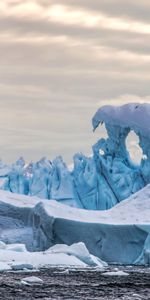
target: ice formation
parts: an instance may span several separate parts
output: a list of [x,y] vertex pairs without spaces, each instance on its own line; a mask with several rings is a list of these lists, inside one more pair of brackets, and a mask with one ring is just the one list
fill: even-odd
[[150,184],[146,187],[109,210],[101,211],[93,211],[76,208],[64,205],[53,200],[49,201],[23,195],[15,194],[5,191],[0,191],[0,253],[0,262],[10,261],[22,264],[34,264],[34,267],[45,264],[60,264],[73,265],[92,266],[97,265],[105,266],[104,260],[108,263],[123,264],[143,264],[150,265]]
[[[37,162],[26,165],[24,159],[20,158],[16,163],[10,166],[0,163],[0,188],[15,193],[23,194],[48,199],[54,199],[62,203],[72,206],[80,208],[96,210],[103,210],[111,208],[119,202],[123,200],[150,183],[150,104],[144,104],[132,103],[119,107],[109,106],[104,106],[97,111],[92,120],[93,128],[95,131],[99,124],[105,123],[105,125],[108,135],[107,139],[102,138],[92,147],[94,156],[88,157],[80,153],[74,154],[74,165],[71,172],[61,157],[58,157],[52,162],[44,158]],[[143,151],[143,158],[140,165],[135,165],[131,160],[128,152],[126,148],[126,139],[131,129],[135,132],[139,138],[139,143]]]
[[[26,165],[24,159],[20,158],[15,164],[8,166],[0,162],[0,270],[19,269],[25,266],[29,268],[43,266],[47,264],[68,265],[92,266],[105,267],[106,263],[131,264],[143,264],[150,265],[150,135],[150,104],[126,104],[120,107],[104,106],[97,111],[92,120],[94,130],[104,122],[108,135],[107,139],[102,138],[92,147],[93,153],[92,157],[87,157],[80,153],[74,155],[74,165],[71,171],[59,156],[52,162],[44,158],[37,162]],[[143,157],[140,164],[136,165],[132,162],[126,147],[126,138],[132,129],[139,138],[139,143],[143,151]]]
[[72,267],[70,266],[83,267],[96,267],[102,270],[107,267],[107,263],[102,261],[100,258],[94,256],[94,255],[90,254],[84,243],[79,242],[69,246],[65,245],[56,245],[44,251],[40,251],[30,252],[25,248],[25,245],[20,245],[20,252],[18,246],[17,250],[15,244],[5,244],[5,249],[0,249],[0,271],[7,270],[19,271],[22,270],[30,270],[37,269],[42,267],[59,266]]

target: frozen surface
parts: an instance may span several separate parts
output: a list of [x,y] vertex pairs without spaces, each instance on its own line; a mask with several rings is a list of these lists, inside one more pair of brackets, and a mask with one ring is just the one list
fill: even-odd
[[[104,123],[108,134],[108,139],[100,138],[92,148],[93,152],[93,156],[87,157],[81,153],[76,153],[73,158],[73,165],[69,167],[65,164],[61,156],[57,157],[52,161],[43,158],[39,161],[34,163],[26,164],[23,158],[18,159],[15,163],[10,166],[6,165],[0,161],[0,189],[7,190],[16,193],[32,196],[36,196],[42,199],[54,199],[64,204],[74,207],[82,208],[90,210],[105,210],[111,208],[121,201],[127,198],[150,183],[150,104],[145,104],[131,103],[126,105],[118,107],[112,106],[104,106],[97,111],[92,120],[93,127],[94,131],[100,124]],[[139,138],[139,144],[143,152],[143,157],[139,165],[135,165],[132,161],[126,147],[126,138],[131,130],[135,131]]]
[[117,271],[113,271],[102,273],[103,276],[126,276],[130,275],[126,272],[119,270]]
[[[69,169],[61,157],[57,157],[52,162],[44,158],[35,163],[26,164],[22,157],[10,167],[0,162],[0,258],[1,263],[14,262],[13,268],[19,268],[23,265],[31,265],[35,268],[46,264],[90,266],[105,267],[105,262],[123,264],[143,264],[150,265],[150,144],[150,104],[126,104],[121,107],[105,106],[98,110],[92,120],[94,131],[99,124],[104,123],[108,134],[106,139],[102,138],[92,146],[93,156],[87,157],[81,153],[74,154],[74,164]],[[131,129],[139,136],[139,144],[143,152],[143,157],[139,165],[135,165],[132,161],[126,147],[126,139]]]
[[28,269],[27,270],[37,269],[42,267],[57,266],[68,266],[85,267],[89,266],[96,267],[103,269],[107,266],[107,263],[92,255],[91,255],[86,247],[83,243],[77,243],[70,246],[64,245],[56,245],[52,247],[45,251],[37,252],[38,251],[32,252],[27,251],[25,247],[26,246],[22,247],[22,251],[18,251],[15,245],[6,245],[5,249],[0,249],[0,271],[7,270],[15,270],[15,271]]
[[134,103],[130,103],[120,106],[116,106],[108,105],[104,106],[98,110],[92,120],[92,122],[94,130],[97,128],[100,123],[108,123],[113,126],[119,126],[123,128],[128,128],[128,127],[138,133],[140,133],[145,136],[145,137],[150,136],[150,105],[146,103],[144,104]]
[[[32,197],[10,193],[5,191],[0,191],[0,219],[1,225],[0,240],[8,245],[6,249],[3,244],[0,250],[0,260],[3,262],[7,261],[10,257],[15,260],[19,259],[21,263],[36,264],[40,264],[42,256],[42,264],[50,262],[69,265],[95,265],[103,264],[103,260],[109,263],[130,264],[150,264],[150,186],[148,185],[143,189],[128,199],[118,204],[110,210],[102,211],[91,211],[70,207],[53,200],[42,200],[36,197]],[[26,244],[26,250],[21,244],[19,249],[17,243]],[[44,251],[44,256],[38,251]],[[27,259],[22,262],[22,257]],[[15,244],[10,247],[10,244]],[[72,244],[79,243],[76,245]]]
[[43,282],[44,281],[40,278],[35,276],[29,276],[31,277],[26,277],[21,280],[21,283],[24,284],[42,284]]

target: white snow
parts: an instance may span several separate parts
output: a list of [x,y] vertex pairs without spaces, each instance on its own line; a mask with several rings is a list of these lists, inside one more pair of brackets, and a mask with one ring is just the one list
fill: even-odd
[[136,103],[129,103],[121,106],[117,106],[107,105],[102,107],[97,111],[92,120],[94,131],[98,126],[99,124],[103,122],[108,123],[115,126],[128,127],[138,132],[139,132],[145,136],[149,136],[150,134],[150,104],[146,103],[142,104]]
[[102,269],[108,265],[96,257],[90,254],[86,247],[83,243],[78,243],[71,246],[63,245],[57,245],[52,247],[46,251],[36,252],[28,252],[25,247],[21,247],[22,251],[18,251],[18,248],[16,248],[16,245],[9,245],[4,249],[0,249],[0,270],[8,270],[12,268],[14,270],[32,269],[35,268],[37,269],[41,267],[56,266],[75,266],[79,267],[96,266]]
[[64,245],[62,244],[58,244],[52,247],[48,250],[47,249],[46,253],[63,253],[74,256],[85,263],[86,264],[90,266],[98,266],[102,268],[108,265],[104,262],[98,258],[93,255],[90,254],[84,243],[80,242],[81,243],[76,243],[71,245],[71,246]]
[[[13,194],[5,191],[0,191],[0,221],[2,225],[2,230],[0,233],[0,238],[3,242],[13,245],[6,245],[0,242],[0,261],[10,266],[14,264],[29,264],[36,268],[54,265],[87,267],[96,265],[103,268],[105,264],[100,258],[109,262],[114,262],[131,264],[139,260],[140,255],[142,258],[149,246],[144,246],[145,241],[150,230],[150,185],[147,185],[145,188],[126,200],[123,201],[111,209],[106,211],[89,211],[75,208],[64,205],[52,200],[42,200],[38,198]],[[44,252],[38,250],[46,249],[61,240],[65,245],[60,245],[54,246]],[[30,252],[25,249],[24,242],[29,247],[37,252]]]
[[25,245],[23,244],[9,244],[11,245],[7,245],[6,248],[7,250],[11,251],[22,252],[26,252],[27,250]]
[[91,223],[118,224],[150,224],[150,185],[147,186],[127,199],[121,202],[112,208],[108,210],[104,211],[98,211],[86,210],[77,208],[73,208],[62,204],[54,200],[39,199],[38,197],[33,197],[22,195],[0,190],[0,202],[12,205],[17,208],[19,207],[30,208],[34,208],[37,203],[42,203],[45,209],[49,215],[53,215],[56,218],[62,218],[70,220],[86,222]]
[[4,262],[0,261],[0,273],[2,271],[6,271],[11,270],[11,268],[7,262]]

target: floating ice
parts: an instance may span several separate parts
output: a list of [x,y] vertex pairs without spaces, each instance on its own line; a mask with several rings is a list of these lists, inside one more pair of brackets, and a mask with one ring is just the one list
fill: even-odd
[[33,265],[28,263],[29,264],[22,262],[24,263],[18,262],[20,263],[15,263],[11,264],[11,266],[12,270],[16,271],[25,270],[33,270]]
[[21,283],[24,284],[42,284],[43,282],[44,281],[40,278],[35,276],[29,276],[31,277],[26,277],[21,280]]
[[[16,262],[32,264],[34,268],[47,265],[61,265],[80,266],[85,267],[88,265],[106,266],[103,262],[119,264],[149,264],[150,242],[150,184],[146,187],[133,195],[129,198],[121,202],[109,210],[101,211],[91,211],[67,206],[52,200],[43,200],[36,197],[31,197],[18,194],[13,194],[6,191],[0,191],[0,221],[2,230],[0,232],[0,240],[6,244],[6,248],[0,250],[0,262],[10,261],[12,263]],[[20,252],[14,251],[15,247],[11,246],[12,250],[8,250],[10,243],[20,243],[26,245],[27,251],[24,246],[24,252]],[[64,244],[59,246],[56,244]]]
[[103,276],[126,276],[130,275],[126,272],[119,270],[121,271],[113,271],[102,273]]
[[[143,264],[150,265],[150,144],[150,104],[129,104],[121,107],[105,106],[98,111],[92,119],[94,131],[100,123],[104,123],[108,134],[108,139],[101,138],[93,147],[93,156],[87,157],[80,153],[74,155],[74,168],[68,169],[62,158],[58,157],[52,162],[44,158],[37,162],[26,165],[22,157],[13,166],[7,166],[0,162],[0,241],[0,263],[8,263],[0,268],[8,267],[19,264],[31,265],[35,268],[47,265],[58,265],[86,267],[95,265],[102,268],[107,265],[104,261],[109,263],[128,264]],[[139,166],[133,163],[126,148],[126,139],[131,129],[139,136],[139,143],[143,151],[143,157]]]
[[[109,209],[120,202],[144,187],[150,182],[150,104],[131,103],[121,106],[104,106],[97,111],[92,120],[93,128],[95,131],[99,124],[105,123],[105,125],[108,135],[107,139],[102,138],[92,146],[93,154],[91,157],[87,157],[81,153],[74,154],[74,164],[72,168],[68,168],[60,156],[55,158],[52,162],[44,158],[37,162],[26,165],[24,159],[20,158],[16,163],[11,166],[7,166],[0,161],[0,188],[15,193],[23,194],[32,196],[36,196],[42,199],[54,199],[64,204],[75,207],[94,210],[102,210]],[[139,165],[135,165],[132,161],[126,147],[126,139],[131,129],[135,132],[139,138],[139,144],[143,152],[143,157]]]
[[[15,271],[23,270],[28,269],[26,270],[31,270],[36,269],[41,267],[56,266],[60,265],[65,266],[73,266],[82,267],[93,266],[99,267],[102,271],[107,265],[107,263],[101,260],[101,259],[90,254],[84,243],[76,243],[70,246],[64,245],[56,245],[52,247],[47,250],[39,252],[40,251],[28,252],[25,247],[25,246],[21,248],[25,250],[20,252],[16,247],[16,245],[9,245],[4,249],[0,249],[0,259],[1,263],[0,266],[0,270],[11,269]],[[35,250],[34,248],[31,250]],[[13,236],[13,231],[12,234]]]
[[49,253],[64,253],[68,255],[72,255],[76,257],[82,261],[89,266],[97,266],[102,268],[108,265],[107,264],[107,263],[101,260],[93,255],[91,255],[83,242],[79,242],[79,243],[72,244],[71,246],[64,245],[62,244],[58,244],[48,249],[50,250],[46,251]]

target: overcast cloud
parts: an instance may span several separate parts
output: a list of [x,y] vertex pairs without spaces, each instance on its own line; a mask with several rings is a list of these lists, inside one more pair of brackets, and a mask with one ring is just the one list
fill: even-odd
[[92,0],[63,0],[59,1],[41,0],[1,0],[0,5],[0,141],[0,155],[3,160],[11,162],[21,155],[27,160],[36,160],[45,155],[50,159],[57,155],[62,154],[68,163],[75,151],[82,151],[86,154],[90,153],[92,144],[103,131],[101,128],[97,133],[92,133],[91,119],[96,109],[105,104],[120,104],[133,101],[150,103],[150,2],[146,0]]

